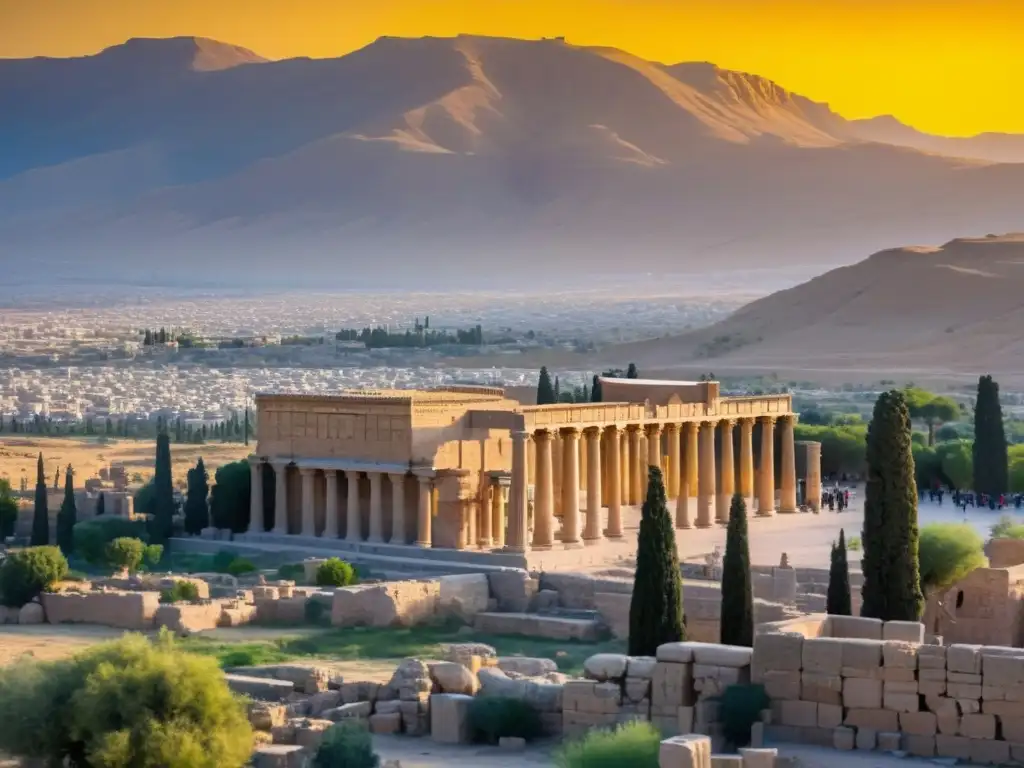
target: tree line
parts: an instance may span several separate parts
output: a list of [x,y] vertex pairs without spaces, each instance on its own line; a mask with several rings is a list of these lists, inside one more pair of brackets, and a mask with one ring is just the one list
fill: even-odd
[[0,433],[29,434],[40,436],[74,436],[146,439],[154,437],[166,428],[171,430],[173,442],[181,444],[202,444],[209,441],[230,442],[246,442],[253,433],[253,423],[247,410],[243,418],[234,413],[229,419],[199,426],[186,424],[179,416],[171,426],[161,417],[155,422],[146,419],[130,417],[95,419],[91,418],[70,422],[61,422],[37,414],[31,419],[21,419],[0,415]]
[[545,365],[540,368],[536,401],[538,405],[561,403],[575,403],[602,402],[601,378],[623,378],[636,379],[640,377],[635,364],[630,363],[625,371],[621,369],[609,369],[600,374],[594,374],[590,384],[577,385],[570,389],[562,390],[558,375],[553,378]]
[[422,348],[443,345],[471,345],[478,346],[484,343],[483,329],[479,324],[469,329],[458,329],[453,333],[447,331],[429,329],[429,317],[424,325],[420,325],[418,319],[414,329],[401,332],[393,332],[386,328],[380,326],[372,328],[368,327],[361,329],[341,329],[335,335],[336,341],[362,342],[367,349],[384,348]]

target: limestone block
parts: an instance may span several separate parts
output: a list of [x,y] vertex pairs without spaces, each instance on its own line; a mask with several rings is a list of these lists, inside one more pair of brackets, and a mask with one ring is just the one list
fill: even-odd
[[893,682],[897,682],[901,683],[908,682],[917,684],[917,668],[883,667],[882,670],[881,678],[885,683]]
[[739,755],[732,755],[712,754],[711,759],[711,768],[743,768],[743,758]]
[[253,730],[268,731],[277,726],[283,725],[286,719],[286,711],[284,706],[269,704],[265,702],[253,701],[248,705],[248,718]]
[[487,574],[458,574],[439,577],[438,608],[441,613],[469,621],[477,614],[488,610],[488,602],[490,598],[489,580]]
[[46,616],[42,605],[37,602],[30,602],[23,605],[18,611],[18,624],[23,625],[36,625],[46,623]]
[[877,736],[878,748],[881,751],[891,752],[900,750],[902,746],[902,735],[898,732],[879,732]]
[[876,709],[882,706],[883,683],[879,680],[872,680],[860,678],[844,678],[843,683],[842,702],[845,707],[859,709]]
[[471,643],[455,643],[445,646],[443,650],[443,660],[458,663],[468,668],[474,673],[484,666],[493,666],[497,659],[497,653],[494,647],[486,644],[469,642]]
[[1002,738],[1007,741],[1017,743],[1024,744],[1024,717],[999,717]]
[[955,644],[947,647],[946,652],[946,666],[948,671],[978,674],[982,673],[982,659],[981,650],[982,646],[978,645]]
[[284,701],[295,689],[290,682],[286,681],[234,674],[225,674],[225,679],[230,689],[234,692],[255,699],[265,701]]
[[371,733],[378,734],[396,734],[401,732],[402,720],[401,714],[396,712],[389,714],[374,714],[369,717],[369,726]]
[[971,759],[971,740],[965,737],[943,734],[936,735],[936,752],[939,757],[967,760]]
[[880,708],[866,709],[849,708],[846,713],[844,724],[850,726],[868,728],[880,732],[895,732],[899,731],[898,715],[895,711],[879,709]]
[[[694,707],[694,714],[695,728],[699,730],[711,724],[717,723],[720,719],[720,702],[716,699],[704,699],[698,701]],[[711,734],[706,731],[700,731],[706,733]]]
[[374,708],[375,714],[393,714],[397,713],[401,714],[401,708],[404,703],[397,700],[391,701],[378,701]]
[[816,727],[803,727],[798,729],[800,733],[800,742],[806,744],[831,748],[833,745],[833,729],[820,728]]
[[935,681],[936,682],[940,681],[944,683],[946,682],[947,671],[943,668],[932,669],[927,668],[923,669],[918,669],[917,676],[919,680]]
[[1006,741],[998,741],[986,739],[972,739],[970,741],[970,759],[972,763],[981,764],[1001,765],[1010,762],[1010,743]]
[[932,735],[909,734],[905,733],[902,736],[901,744],[904,751],[912,755],[920,757],[934,757],[936,749],[936,737]]
[[802,645],[802,672],[812,672],[822,674],[840,674],[842,668],[843,650],[843,640],[835,638],[806,638]]
[[498,611],[505,612],[521,613],[528,610],[531,602],[539,587],[539,581],[531,577],[526,570],[504,570],[487,573],[487,577],[491,595],[498,601]]
[[835,728],[840,726],[843,721],[843,707],[840,705],[827,704],[819,703],[817,709],[817,726],[820,728]]
[[662,741],[659,750],[659,768],[711,768],[711,740],[707,736],[692,734],[687,734],[673,737]]
[[974,685],[982,685],[983,679],[982,674],[955,672],[947,671],[947,682],[952,683]]
[[801,739],[800,728],[792,726],[787,726],[776,724],[765,725],[764,734],[765,741],[776,743],[799,743]]
[[920,622],[896,621],[885,621],[882,627],[882,639],[886,641],[902,641],[920,644],[924,642],[924,625]]
[[948,735],[960,735],[960,715],[959,708],[955,706],[955,700],[953,712],[947,712],[936,713],[937,733]]
[[656,664],[652,684],[652,707],[668,707],[673,713],[678,706],[688,706],[694,703],[692,664],[664,663],[660,661]]
[[918,712],[920,707],[919,704],[919,697],[917,693],[898,693],[886,691],[883,696],[883,707],[888,710],[892,710],[898,712]]
[[[548,713],[561,712],[563,708],[563,699],[564,683],[551,681],[543,679],[525,680],[523,700],[529,704],[541,714]],[[621,689],[617,684],[607,683],[595,685],[595,694],[600,695],[599,687],[603,685],[615,688],[617,698],[621,703]]]
[[474,697],[458,694],[435,694],[430,698],[431,726],[431,739],[436,742],[450,744],[461,744],[470,743],[472,735],[468,720],[469,707]]
[[602,622],[608,627],[615,638],[624,640],[629,638],[629,613],[631,598],[631,594],[605,593],[595,593],[594,598],[594,605]]
[[947,696],[960,700],[977,700],[981,698],[982,692],[982,686],[979,684],[959,683],[947,682]]
[[966,714],[961,718],[960,729],[961,735],[973,739],[994,739],[996,734],[996,719],[994,715],[988,714]]
[[1005,701],[1011,693],[1011,689],[982,684],[982,701]]
[[854,749],[856,743],[855,730],[849,727],[840,726],[833,729],[833,747],[838,750],[850,751]]
[[927,669],[945,669],[946,665],[946,647],[941,645],[927,644],[918,647],[917,651],[918,669],[922,670]]
[[621,654],[597,654],[588,658],[584,663],[584,677],[602,682],[612,679],[620,679],[625,677],[628,663],[628,657]]
[[1011,687],[1024,683],[1024,650],[1010,648],[1006,649],[986,647],[982,653],[982,672],[987,682],[1005,687]]
[[154,617],[160,605],[158,592],[130,592],[104,591],[86,593],[64,592],[43,593],[40,597],[47,621],[51,624],[68,623],[89,623],[136,631],[144,631],[152,628]]
[[761,682],[758,676],[769,671],[799,671],[801,667],[804,637],[796,633],[763,633],[755,636],[754,641],[754,649],[752,657],[752,676],[755,682]]
[[801,676],[801,691],[799,699],[827,704],[841,704],[843,699],[843,679],[838,675],[832,675],[809,672],[804,672]]
[[918,680],[918,694],[928,696],[944,696],[946,692],[946,685],[945,681]]
[[253,752],[251,765],[255,768],[306,768],[309,764],[309,756],[302,746],[278,744],[260,746]]
[[780,708],[780,723],[784,725],[802,727],[817,727],[818,719],[818,706],[817,702],[784,700],[778,703]]
[[653,657],[627,657],[627,665],[626,676],[630,678],[641,678],[649,680],[653,678],[655,667],[657,660]]
[[634,703],[650,699],[651,687],[651,681],[648,679],[627,677],[624,682],[623,689],[625,699]]
[[882,621],[878,619],[855,616],[841,616],[833,615],[829,617],[831,637],[836,638],[864,639],[873,640],[882,640]]
[[525,696],[525,680],[509,678],[500,668],[485,668],[480,670],[477,675],[480,685],[481,695],[498,696],[521,699]]
[[311,753],[315,752],[322,742],[327,730],[335,724],[332,721],[319,719],[305,719],[295,726],[295,743],[304,748]]
[[928,736],[932,736],[936,734],[937,730],[937,723],[935,714],[930,712],[901,712],[899,715],[900,730],[905,733]]
[[855,745],[857,750],[874,750],[877,746],[877,732],[869,728],[859,728],[855,729],[856,734]]
[[860,639],[845,639],[842,643],[842,667],[876,670],[882,666],[883,656],[883,643],[874,640]]
[[787,670],[785,671],[769,671],[764,674],[761,681],[770,699],[801,699],[801,685],[802,675],[799,670]]
[[689,642],[683,644],[691,647],[693,651],[693,660],[695,664],[711,666],[741,668],[750,666],[753,652],[751,648],[739,646],[732,646],[713,643]]
[[593,698],[596,682],[587,680],[568,680],[563,687],[563,707],[564,711],[577,711],[580,709],[579,705],[581,701]]
[[342,683],[339,689],[342,695],[342,704],[348,704],[363,701],[376,701],[381,695],[381,687],[379,683],[368,682],[364,681]]
[[764,744],[764,734],[765,724],[761,722],[754,722],[751,726],[750,744],[752,748],[761,748]]
[[917,646],[910,643],[900,642],[884,642],[882,645],[883,663],[886,668],[908,669],[913,670],[917,668]]
[[676,722],[678,734],[688,734],[694,732],[695,711],[694,707],[688,706],[680,706],[677,711],[677,718]]
[[342,704],[342,696],[340,690],[330,690],[312,695],[309,700],[309,712],[311,716],[316,717],[326,710],[338,707]]
[[557,665],[553,660],[544,658],[508,656],[510,657],[498,657],[497,668],[506,673],[513,673],[530,677],[542,676],[557,671]]
[[340,588],[335,590],[331,614],[331,626],[340,627],[365,626],[380,627],[399,626],[410,627],[434,618],[438,610],[440,587],[438,581],[397,581]]
[[656,661],[660,662],[683,663],[692,663],[694,660],[694,652],[693,643],[685,642],[676,642],[659,645],[656,651]]
[[[574,736],[584,733],[593,728],[606,728],[614,726],[616,717],[615,715],[573,711],[563,711],[562,722],[563,732],[568,736]],[[674,720],[671,720],[671,727],[674,728]]]
[[[986,700],[982,703],[980,711],[998,716],[1015,717],[1024,717],[1024,702],[1017,701]],[[1014,693],[1020,694],[1019,690]]]
[[918,688],[918,683],[915,681],[906,682],[892,681],[885,681],[883,684],[883,696],[887,694],[911,694],[916,695],[919,693]]
[[981,704],[976,698],[968,699],[963,699],[957,698],[956,702],[961,714],[975,714],[981,712]]
[[[652,713],[650,722],[660,733],[664,737],[679,735],[684,732],[679,727],[678,716],[660,715]],[[690,728],[686,733],[693,733],[692,724]]]
[[452,662],[436,662],[428,664],[431,679],[441,693],[453,693],[469,695],[474,695],[479,687],[479,682],[476,676],[463,665]]
[[738,750],[742,760],[742,764],[744,768],[774,768],[778,754],[778,750],[774,748],[741,748]]

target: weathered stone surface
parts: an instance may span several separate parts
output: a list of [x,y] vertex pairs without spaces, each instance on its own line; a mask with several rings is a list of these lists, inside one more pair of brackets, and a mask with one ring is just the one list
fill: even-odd
[[501,612],[522,613],[528,610],[532,599],[538,590],[538,580],[532,577],[524,570],[504,570],[487,573],[490,593],[498,602],[497,610]]
[[843,696],[843,679],[838,675],[829,675],[810,672],[806,672],[801,675],[800,699],[827,704],[841,704]]
[[880,734],[884,732],[898,732],[899,728],[897,711],[878,709],[847,709],[846,715],[844,719],[844,725],[853,726],[859,728],[867,728],[875,731]]
[[894,621],[888,621],[883,623],[882,632],[882,640],[889,641],[901,641],[919,644],[924,643],[925,630],[924,625],[920,622]]
[[431,739],[437,743],[458,744],[470,743],[472,735],[469,726],[468,719],[469,707],[473,700],[471,696],[456,694],[434,694],[430,700],[431,724]]
[[974,739],[994,739],[996,734],[996,721],[995,716],[988,714],[977,713],[979,714],[966,714],[961,718],[960,729],[960,735]]
[[252,760],[252,768],[306,768],[309,764],[309,756],[302,746],[278,744],[272,744],[257,748],[253,753]]
[[901,743],[903,750],[912,755],[920,757],[934,757],[936,748],[934,735],[924,735],[903,733]]
[[428,665],[431,678],[441,693],[453,693],[469,695],[474,695],[480,686],[476,676],[468,669],[460,664],[452,662],[436,662]]
[[802,645],[802,671],[836,675],[841,674],[843,654],[843,639],[824,637],[826,638],[806,638]]
[[643,678],[649,680],[653,678],[656,662],[656,658],[652,657],[627,657],[627,667],[626,676],[632,678]]
[[401,732],[402,722],[402,715],[396,712],[388,714],[374,714],[369,717],[369,727],[371,732],[375,734],[396,734]]
[[225,679],[229,687],[233,692],[248,696],[255,699],[266,701],[284,701],[294,690],[293,684],[286,681],[234,674],[225,674]]
[[711,768],[711,739],[707,736],[691,734],[672,737],[661,742],[659,753],[659,768]]
[[685,663],[692,663],[694,660],[694,649],[692,643],[682,642],[662,644],[656,650],[656,661],[660,662]]
[[283,725],[287,718],[285,706],[273,705],[265,702],[255,701],[249,704],[248,711],[249,722],[255,730],[270,731],[273,727]]
[[693,652],[693,660],[695,664],[711,666],[736,668],[749,667],[751,663],[753,653],[752,648],[708,643],[690,642]]
[[327,730],[334,725],[334,722],[326,719],[306,719],[296,724],[295,731],[295,744],[305,748],[309,753],[314,753],[319,746],[323,739]]
[[760,675],[768,671],[801,671],[804,636],[794,633],[763,633],[755,636],[752,660],[752,675],[754,682],[761,682]]
[[928,736],[934,736],[937,731],[937,725],[936,714],[929,712],[912,712],[908,711],[899,713],[899,718],[900,730],[905,733]]
[[847,639],[842,642],[842,667],[847,667],[861,669],[876,669],[882,665],[883,657],[883,643],[875,640],[861,639]]
[[91,592],[63,592],[42,593],[41,598],[47,621],[52,624],[69,623],[89,623],[129,630],[142,631],[152,629],[154,616],[160,606],[158,592],[101,591]]
[[29,602],[22,606],[18,611],[18,624],[23,625],[36,625],[45,623],[46,619],[43,607],[40,603],[34,602]]
[[932,644],[926,644],[918,647],[917,654],[919,670],[930,669],[946,669],[946,647]]
[[321,713],[324,718],[336,722],[355,719],[365,719],[369,717],[373,709],[373,703],[368,702],[357,702],[326,710]]
[[833,728],[833,747],[838,750],[849,751],[854,749],[856,742],[856,733],[854,728],[842,726]]
[[869,728],[855,728],[856,735],[855,742],[855,746],[857,750],[874,750],[877,746],[877,732]]
[[954,735],[940,734],[936,736],[936,749],[937,755],[941,757],[962,759],[968,761],[971,757],[971,740],[967,738]]
[[529,657],[499,657],[497,667],[505,673],[513,673],[530,677],[540,676],[557,671],[557,665],[552,659]]
[[660,661],[656,664],[652,684],[652,708],[664,708],[668,710],[658,714],[672,715],[678,706],[691,706],[694,702],[692,664],[664,663]]
[[878,619],[855,616],[841,616],[831,615],[829,619],[831,637],[840,638],[882,640],[883,622]]
[[879,751],[885,751],[889,752],[901,750],[902,745],[902,735],[898,732],[893,731],[891,732],[879,732],[877,737],[878,747]]
[[603,631],[599,622],[589,619],[522,613],[499,613],[485,612],[477,615],[474,621],[475,630],[484,634],[519,635],[557,640],[591,642],[598,640]]
[[876,709],[882,707],[883,684],[881,680],[874,680],[859,678],[844,678],[843,683],[843,705],[849,708],[860,709]]
[[917,646],[910,643],[898,642],[886,642],[882,644],[883,658],[883,663],[886,668],[890,668],[914,670],[917,666]]
[[609,593],[594,593],[594,606],[603,623],[610,631],[613,636],[618,639],[628,639],[629,633],[629,610],[631,599],[631,594]]
[[915,712],[919,711],[919,697],[917,693],[901,693],[885,692],[883,696],[883,707],[888,710],[892,710],[898,712]]
[[602,682],[611,679],[620,679],[625,677],[628,663],[628,657],[620,654],[598,654],[588,658],[584,663],[584,677]]
[[331,615],[331,624],[336,627],[367,626],[377,627],[400,626],[413,626],[437,616],[440,588],[438,581],[397,581],[375,584],[340,588],[335,591]]
[[843,707],[839,705],[825,704],[819,703],[817,709],[817,726],[820,728],[836,728],[842,725],[843,719]]
[[462,574],[443,576],[439,578],[439,610],[444,614],[454,616],[470,622],[476,614],[487,611],[490,595],[488,575],[482,574]]
[[[563,707],[563,698],[564,684],[542,680],[527,680],[524,687],[523,700],[532,705],[540,713],[551,713],[560,712]],[[614,685],[610,683],[597,685]]]
[[946,666],[948,671],[978,674],[982,673],[982,666],[981,645],[953,644],[946,649]]
[[771,699],[801,699],[802,676],[799,670],[788,670],[786,671],[770,671],[763,674],[761,678],[761,683]]
[[1005,741],[998,741],[986,739],[970,739],[970,759],[972,763],[981,764],[1001,765],[1008,763],[1010,759],[1010,743]]
[[778,703],[780,712],[780,724],[789,726],[804,727],[817,727],[818,721],[818,704],[814,702],[800,701],[782,701]]

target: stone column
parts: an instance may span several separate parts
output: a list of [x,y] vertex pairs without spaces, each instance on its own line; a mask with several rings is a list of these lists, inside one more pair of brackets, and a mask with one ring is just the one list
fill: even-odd
[[679,486],[676,501],[675,527],[679,529],[687,529],[692,527],[690,515],[690,491],[687,473],[683,471],[679,477]]
[[527,535],[528,501],[528,442],[530,435],[525,431],[512,431],[512,478],[510,492],[510,505],[507,530],[505,538],[505,551],[517,553],[525,552]]
[[795,418],[791,416],[781,417],[781,470],[780,474],[781,488],[779,514],[791,514],[797,512],[795,449],[794,438],[794,424]]
[[678,424],[668,424],[665,428],[668,457],[668,466],[666,490],[669,498],[677,498],[679,492],[680,462],[680,430]]
[[370,485],[370,506],[369,533],[367,541],[378,543],[383,542],[382,474],[378,472],[369,472],[368,476]]
[[337,471],[333,469],[328,469],[324,471],[326,487],[325,502],[326,506],[325,513],[325,525],[322,537],[334,539],[338,538],[339,532],[339,515],[337,485]]
[[753,507],[754,489],[754,464],[752,443],[753,419],[745,418],[740,420],[740,428],[741,436],[740,445],[739,492],[744,498],[749,508]]
[[500,548],[504,546],[505,504],[505,486],[502,480],[496,478],[491,487],[492,493],[490,510],[485,512],[484,517],[490,516],[490,521],[485,521],[490,529],[486,531],[489,539],[486,545],[481,541],[481,546]]
[[601,443],[602,431],[597,428],[589,428],[585,432],[587,459],[587,490],[586,523],[583,534],[584,544],[593,545],[599,543],[602,537],[601,514],[602,505],[601,452]]
[[758,489],[758,516],[774,516],[775,504],[774,475],[774,433],[775,417],[762,417],[761,422],[761,448]]
[[419,494],[418,499],[416,545],[425,548],[431,547],[432,525],[432,478],[425,476],[417,476]]
[[629,433],[628,428],[624,428],[620,429],[616,426],[616,430],[620,444],[620,501],[621,505],[630,505],[632,496],[631,497],[630,487],[632,479],[632,465],[630,459],[630,454]]
[[392,488],[392,532],[390,543],[404,545],[406,544],[405,501],[405,473],[389,473],[389,477]]
[[698,494],[699,482],[699,456],[700,452],[699,441],[699,424],[695,422],[687,422],[684,426],[685,431],[686,445],[685,455],[687,483],[691,498],[695,498]]
[[820,511],[822,491],[821,486],[820,456],[821,444],[817,442],[805,442],[806,456],[805,493],[807,502],[815,513]]
[[661,424],[649,424],[645,429],[647,440],[647,466],[644,468],[643,479],[644,498],[646,498],[649,473],[649,468],[653,466],[660,469],[662,467],[661,458]]
[[642,504],[642,494],[644,486],[643,460],[640,455],[640,432],[641,428],[638,424],[627,427],[629,436],[630,481],[629,504],[634,505]]
[[262,460],[252,456],[249,460],[251,472],[251,501],[249,533],[265,533],[265,528],[263,496]]
[[538,431],[534,437],[536,448],[536,473],[534,527],[532,547],[538,550],[550,550],[553,545],[554,487],[553,486],[552,448],[553,437],[551,433],[546,431]]
[[608,429],[609,440],[608,473],[609,490],[608,503],[608,522],[605,534],[608,538],[618,539],[623,537],[621,512],[622,492],[621,482],[622,478],[621,449],[622,445],[621,432],[619,426],[613,426]]
[[562,536],[562,541],[565,546],[572,547],[579,545],[580,541],[579,528],[580,507],[579,500],[580,473],[579,460],[579,431],[575,428],[569,428],[562,431],[562,438],[561,443],[563,464],[562,479],[562,513],[563,517]]
[[712,523],[712,509],[715,503],[715,476],[714,423],[710,422],[700,424],[700,446],[701,450],[699,470],[700,474],[698,494],[697,527],[702,528],[710,527]]
[[360,473],[356,471],[346,471],[347,485],[347,518],[346,541],[357,543],[362,541],[360,500],[359,485]]
[[272,465],[275,472],[276,483],[275,490],[275,523],[273,531],[274,535],[288,535],[288,483],[287,478],[288,462],[274,462]]
[[716,520],[720,523],[728,523],[732,497],[734,493],[735,483],[733,436],[734,421],[726,419],[719,423],[721,436],[720,449],[720,479],[718,489]]
[[563,483],[562,475],[564,463],[563,454],[565,450],[564,442],[558,429],[551,431],[551,441],[550,445],[552,472],[553,504],[553,514],[556,518],[562,514],[563,497],[562,493]]
[[302,522],[301,535],[311,537],[315,536],[315,514],[314,489],[315,469],[307,468],[304,467],[299,469],[302,480],[302,500],[301,504]]

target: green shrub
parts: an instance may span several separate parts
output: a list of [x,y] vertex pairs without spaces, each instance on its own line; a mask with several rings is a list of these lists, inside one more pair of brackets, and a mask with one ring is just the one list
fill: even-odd
[[646,768],[658,768],[660,747],[662,735],[654,726],[645,722],[636,722],[623,725],[613,730],[591,730],[580,740],[564,746],[556,756],[555,763],[559,768]]
[[213,556],[212,567],[213,571],[219,573],[230,573],[230,568],[232,564],[237,558],[236,554],[227,550],[220,550]]
[[315,581],[317,586],[327,586],[340,587],[352,585],[356,582],[355,572],[351,564],[336,558],[330,558],[324,562],[317,568]]
[[145,543],[136,538],[120,537],[110,542],[106,549],[106,559],[109,566],[116,570],[126,569],[130,573],[137,572],[145,554]]
[[763,685],[730,685],[724,692],[720,700],[719,716],[723,724],[723,735],[734,748],[749,746],[752,725],[759,720],[761,711],[770,707],[770,700]]
[[283,580],[299,582],[303,581],[305,577],[305,567],[301,564],[283,564],[278,569],[278,575],[279,579]]
[[861,538],[857,536],[852,536],[847,542],[847,550],[856,552],[862,550],[862,545]]
[[252,562],[244,558],[239,557],[232,561],[227,568],[228,574],[235,576],[240,576],[249,573],[255,572],[258,568]]
[[312,761],[313,768],[379,768],[379,758],[373,750],[372,737],[366,729],[353,723],[343,722],[328,729]]
[[21,607],[65,577],[69,570],[68,562],[58,547],[52,546],[32,547],[9,554],[0,567],[0,602],[9,607]]
[[990,529],[991,538],[999,538],[1024,539],[1024,524],[1018,524],[1011,515],[1002,515],[997,523],[993,524]]
[[0,751],[25,760],[99,768],[240,768],[248,762],[252,748],[252,733],[242,704],[230,692],[213,659],[183,653],[165,633],[155,645],[136,634],[88,649],[75,657],[51,663],[30,662],[9,667],[0,672]]
[[517,698],[489,697],[477,697],[470,703],[468,713],[468,724],[475,740],[495,744],[503,737],[516,737],[528,740],[536,739],[542,735],[543,728],[539,713],[533,706]]
[[157,544],[145,546],[143,557],[144,565],[148,568],[152,568],[157,566],[163,558],[164,550],[164,546]]
[[107,545],[114,540],[120,538],[132,538],[148,541],[145,520],[131,520],[110,515],[105,516],[77,523],[73,529],[75,554],[94,566],[106,565]]
[[921,528],[919,539],[919,562],[921,583],[928,590],[945,590],[977,568],[987,566],[987,561],[983,549],[983,541],[974,528],[966,524],[948,523],[932,523]]
[[193,602],[199,599],[198,587],[194,583],[187,581],[177,580],[171,588],[163,591],[160,597],[160,602],[170,604],[180,602]]
[[318,600],[314,599],[308,599],[305,604],[304,613],[304,618],[307,623],[330,626],[330,613],[326,605]]

